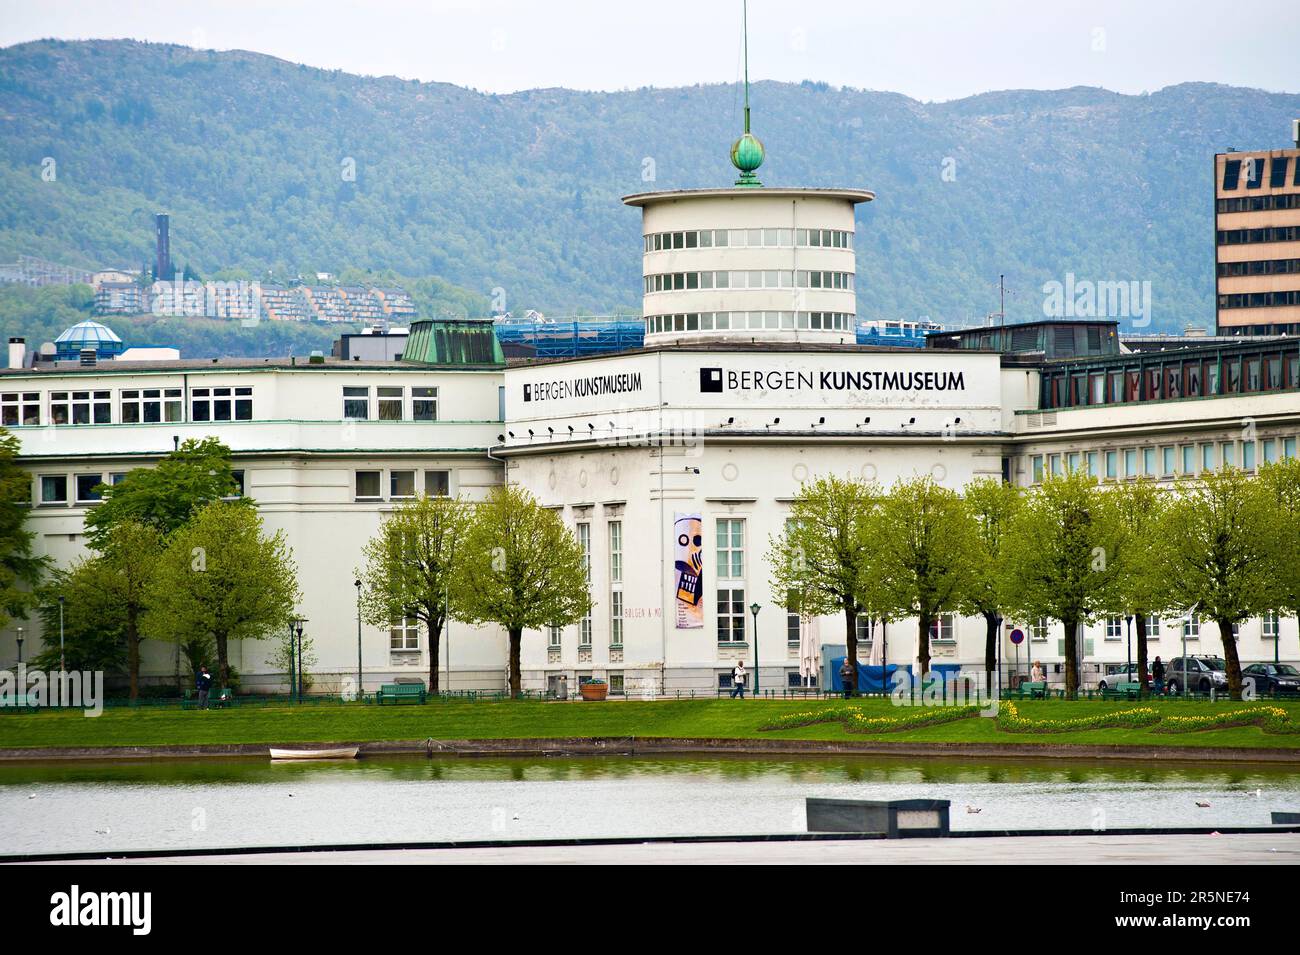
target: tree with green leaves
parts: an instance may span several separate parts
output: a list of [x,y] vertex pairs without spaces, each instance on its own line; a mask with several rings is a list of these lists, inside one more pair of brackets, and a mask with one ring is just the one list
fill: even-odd
[[461,548],[470,519],[470,505],[460,498],[422,496],[397,508],[385,518],[378,532],[363,548],[364,568],[356,573],[363,583],[361,605],[363,618],[372,625],[387,626],[405,618],[420,620],[429,633],[429,688],[435,694],[439,688],[439,649],[441,636],[449,615],[452,583],[460,571]]
[[983,617],[986,626],[985,659],[986,672],[992,674],[997,671],[999,629],[1004,618],[1003,607],[1006,571],[1006,556],[1012,524],[1022,500],[1022,493],[1015,484],[992,478],[983,478],[970,483],[964,490],[963,500],[967,512],[974,525],[971,583],[961,612]]
[[133,469],[117,484],[99,487],[104,499],[87,514],[85,522],[88,544],[98,550],[102,540],[113,525],[128,521],[151,527],[165,536],[185,525],[196,512],[214,501],[232,499],[241,507],[253,507],[251,499],[238,496],[239,488],[233,474],[230,449],[213,437],[185,440],[154,467]]
[[[127,669],[124,620],[105,584],[109,575],[99,557],[92,556],[74,561],[71,565],[54,569],[38,589],[39,611],[44,638],[42,651],[30,661],[33,667],[43,670],[86,670],[117,674]],[[61,622],[64,635],[62,653],[59,638]],[[61,608],[59,601],[60,595],[65,599]]]
[[[857,619],[864,609],[860,594],[871,551],[866,528],[880,498],[877,487],[864,481],[828,475],[802,485],[782,534],[770,539],[768,555],[773,596],[793,612],[806,616],[842,614],[845,621],[848,659],[857,661]],[[851,690],[856,691],[856,666]]]
[[930,672],[930,630],[942,613],[958,611],[968,600],[973,583],[976,548],[976,526],[957,493],[938,484],[929,476],[899,480],[882,499],[869,527],[869,539],[876,552],[862,583],[863,589],[878,587],[889,617],[917,617],[917,658],[921,675]]
[[509,642],[509,684],[512,695],[521,694],[520,653],[523,630],[574,624],[590,611],[591,601],[581,545],[555,512],[541,506],[527,490],[511,485],[495,487],[484,501],[475,504],[457,565],[462,569],[452,587],[453,616],[477,624],[496,623],[506,630]]
[[6,429],[0,429],[0,629],[6,626],[14,619],[24,619],[37,602],[34,591],[49,563],[47,558],[36,556],[33,551],[35,534],[24,526],[31,509],[32,495],[32,477],[16,463],[20,448],[18,438]]
[[261,519],[255,509],[234,502],[218,501],[205,506],[185,525],[171,535],[159,559],[149,590],[146,622],[151,635],[183,644],[202,637],[210,637],[216,648],[220,686],[226,686],[229,675],[228,648],[230,640],[262,639],[286,630],[300,596],[295,564],[282,530],[266,537]]
[[1168,591],[1160,569],[1157,542],[1167,496],[1152,479],[1142,479],[1110,489],[1110,504],[1114,505],[1119,537],[1115,559],[1116,582],[1111,592],[1115,601],[1111,609],[1117,617],[1134,618],[1139,686],[1146,687],[1148,679],[1148,620],[1169,609]]
[[1278,569],[1282,593],[1278,612],[1300,618],[1300,458],[1293,457],[1266,464],[1259,471],[1259,482],[1274,501],[1280,534]]
[[1005,601],[1008,612],[1020,620],[1053,619],[1063,624],[1066,696],[1075,699],[1079,687],[1078,628],[1112,606],[1118,534],[1114,508],[1092,478],[1078,469],[1062,476],[1050,476],[1028,491],[1024,502],[1013,520],[1007,544]]
[[1214,621],[1218,625],[1226,666],[1229,691],[1232,699],[1241,699],[1241,668],[1233,626],[1282,605],[1286,597],[1282,579],[1285,542],[1277,505],[1269,488],[1238,469],[1227,467],[1201,474],[1197,480],[1181,479],[1159,526],[1158,549],[1161,575],[1171,603],[1179,609]]

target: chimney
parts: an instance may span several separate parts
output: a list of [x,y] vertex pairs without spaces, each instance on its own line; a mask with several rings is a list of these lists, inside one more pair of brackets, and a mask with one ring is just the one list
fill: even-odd
[[169,214],[160,213],[155,216],[156,251],[155,272],[155,279],[159,281],[171,281],[171,266],[169,240]]
[[1300,148],[1300,119],[1293,119],[1292,124],[1292,137],[1295,144],[1296,148]]
[[97,366],[97,351],[93,348],[82,348],[79,353],[80,365],[86,367]]
[[20,369],[26,366],[26,352],[25,339],[22,337],[10,337],[8,345],[8,368],[13,369]]

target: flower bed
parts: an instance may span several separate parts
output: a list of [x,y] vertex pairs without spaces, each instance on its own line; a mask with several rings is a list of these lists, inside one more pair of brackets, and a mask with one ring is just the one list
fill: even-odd
[[1148,707],[1139,707],[1091,716],[1066,719],[1045,719],[1033,720],[1021,716],[1014,702],[1006,700],[1000,702],[997,720],[998,728],[1006,732],[1019,733],[1053,733],[1079,731],[1106,728],[1140,728],[1161,722],[1161,716],[1155,709]]
[[869,716],[858,706],[837,706],[818,711],[787,714],[759,727],[760,731],[792,729],[823,723],[840,721],[848,733],[881,733],[894,732],[970,718],[979,715],[979,707],[922,707],[901,709],[898,715],[884,716]]
[[1300,732],[1300,727],[1291,721],[1289,714],[1279,707],[1267,706],[1242,709],[1211,715],[1183,716],[1167,716],[1153,732],[1168,733],[1193,732],[1253,725],[1258,725],[1265,733],[1280,734],[1291,734]]

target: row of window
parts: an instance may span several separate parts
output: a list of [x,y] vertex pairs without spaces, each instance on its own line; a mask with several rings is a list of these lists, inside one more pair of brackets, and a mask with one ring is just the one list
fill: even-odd
[[853,313],[774,311],[708,312],[649,316],[645,318],[646,333],[710,331],[718,330],[797,329],[853,331],[856,317]]
[[1300,274],[1300,259],[1275,259],[1273,260],[1257,260],[1238,262],[1220,262],[1217,267],[1217,273],[1219,277],[1232,277],[1281,274]]
[[1300,305],[1300,290],[1222,294],[1218,296],[1218,308],[1223,309],[1291,306]]
[[1246,229],[1222,230],[1216,230],[1217,245],[1229,245],[1300,241],[1300,226],[1278,226]]
[[[36,504],[42,507],[92,505],[102,500],[101,485],[115,485],[125,478],[127,472],[75,472],[71,473],[42,473],[37,476],[36,489],[37,493]],[[244,472],[236,469],[233,473],[237,487],[236,497],[244,494]]]
[[444,497],[450,495],[450,472],[446,470],[428,469],[421,471],[417,469],[368,469],[356,471],[354,477],[354,496],[356,501],[370,502],[388,500],[406,500],[415,498],[418,491],[428,497]]
[[732,270],[728,271],[714,271],[659,273],[644,276],[644,290],[646,294],[666,291],[724,289],[760,289],[793,288],[829,289],[854,291],[854,273],[849,272],[806,270]]
[[347,420],[416,421],[438,421],[438,388],[433,386],[413,386],[408,389],[404,386],[343,386],[342,391],[342,417]]
[[1134,364],[1127,367],[1062,367],[1044,369],[1040,376],[1040,406],[1043,410],[1158,400],[1300,389],[1300,356],[1263,349],[1259,352],[1181,358],[1158,353],[1130,357]]
[[[1264,176],[1265,159],[1261,157],[1249,157],[1245,160],[1231,159],[1225,161],[1222,189],[1226,191],[1237,189],[1244,174],[1247,189],[1259,188],[1262,184]],[[1274,188],[1287,186],[1287,174],[1291,157],[1277,156],[1269,159],[1269,185]],[[1300,162],[1295,169],[1294,185],[1300,185]]]
[[[42,421],[42,393],[38,391],[0,392],[0,424],[6,427],[52,425],[81,425],[180,422],[184,420],[184,398],[182,388],[137,389],[121,389],[118,394],[118,414],[115,422],[113,412],[114,401],[112,390],[52,391],[48,393],[48,408]],[[233,387],[190,388],[190,420],[194,422],[248,420],[253,419],[253,388]]]
[[692,230],[646,234],[643,238],[645,252],[700,248],[761,248],[801,247],[828,248],[852,250],[854,233],[849,231],[818,229],[765,228],[761,229],[744,229]]
[[[1223,213],[1266,211],[1300,209],[1300,192],[1291,194],[1248,196],[1217,199],[1216,212]],[[1300,173],[1300,166],[1296,169]]]
[[1230,467],[1253,471],[1262,463],[1274,463],[1281,458],[1294,458],[1297,454],[1297,439],[1293,436],[1243,441],[1227,441],[1117,449],[1037,454],[1031,456],[1032,481],[1039,484],[1046,475],[1061,476],[1068,472],[1083,470],[1091,477],[1101,480],[1125,480],[1141,478],[1168,479],[1193,476],[1222,467]]

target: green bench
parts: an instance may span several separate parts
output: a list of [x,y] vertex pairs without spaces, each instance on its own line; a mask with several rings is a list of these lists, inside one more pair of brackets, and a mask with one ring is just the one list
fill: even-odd
[[1046,698],[1047,695],[1046,682],[1022,682],[1018,689],[1018,694],[1020,699],[1031,698]]
[[1102,693],[1103,699],[1138,699],[1141,695],[1141,684],[1135,681],[1117,683],[1112,687],[1107,687]]
[[384,684],[375,695],[375,701],[382,706],[386,701],[394,703],[411,702],[422,704],[426,703],[426,691],[423,683],[411,683],[407,684]]

